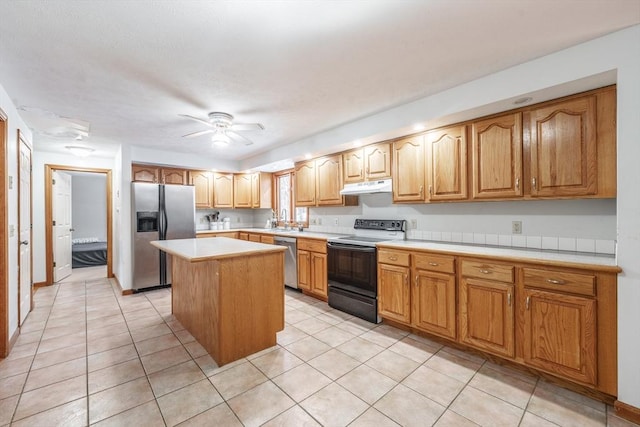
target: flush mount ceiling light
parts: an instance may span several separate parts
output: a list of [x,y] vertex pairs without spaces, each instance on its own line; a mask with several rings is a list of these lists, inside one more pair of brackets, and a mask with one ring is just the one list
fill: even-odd
[[424,130],[425,128],[426,127],[422,124],[414,124],[413,126],[413,130],[418,131]]
[[86,157],[90,155],[91,153],[95,151],[94,149],[86,146],[72,145],[74,146],[65,146],[66,149],[70,151],[73,155],[80,157]]

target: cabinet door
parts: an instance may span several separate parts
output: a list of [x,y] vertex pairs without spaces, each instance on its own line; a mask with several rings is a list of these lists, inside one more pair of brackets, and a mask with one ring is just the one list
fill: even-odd
[[384,264],[378,264],[378,310],[381,317],[407,324],[411,323],[410,306],[411,302],[410,297],[410,292],[409,277],[410,271],[408,267],[404,267]]
[[486,351],[500,355],[510,357],[514,357],[514,312],[513,295],[514,285],[473,279],[464,277],[460,280],[459,289],[459,305],[460,337],[462,342]]
[[425,137],[425,148],[427,155],[427,173],[428,199],[432,201],[443,200],[460,200],[468,198],[466,126],[456,126],[428,132]]
[[364,157],[365,179],[370,180],[382,179],[391,177],[391,147],[389,143],[383,143],[367,146],[364,149]]
[[252,174],[233,174],[234,204],[234,208],[252,208]]
[[498,198],[509,198],[522,196],[522,113],[517,113],[474,122],[472,126],[472,195],[474,199]]
[[310,253],[311,273],[311,290],[313,293],[323,297],[327,297],[327,288],[328,284],[327,273],[327,255],[313,252]]
[[534,110],[529,113],[530,150],[531,162],[531,195],[540,197],[547,196],[576,196],[597,194],[596,111],[596,96],[594,95],[552,105],[548,107]]
[[415,277],[413,291],[411,298],[413,310],[412,323],[416,328],[445,337],[455,339],[456,335],[456,313],[455,276],[451,274],[444,274],[433,272],[429,272],[422,270],[417,270]]
[[160,169],[161,178],[161,182],[165,184],[187,185],[187,171],[182,169],[165,168]]
[[249,239],[249,233],[243,232],[239,232],[238,234],[238,238],[239,240],[243,240],[248,241]]
[[258,242],[258,244],[261,240],[261,235],[259,234],[249,233],[248,236],[248,241],[254,242]]
[[159,168],[155,166],[139,165],[132,165],[132,181],[139,182],[144,182],[157,183],[159,178]]
[[343,197],[339,194],[342,187],[342,159],[341,155],[335,155],[333,156],[316,159],[316,189],[317,205],[344,205]]
[[296,206],[316,206],[316,180],[315,161],[311,159],[310,161],[299,163],[295,165],[295,184]]
[[364,149],[356,149],[343,154],[344,172],[344,183],[354,183],[363,182],[365,177],[364,174]]
[[189,184],[194,186],[195,196],[195,202],[196,208],[213,208],[213,176],[212,172],[206,171],[188,171]]
[[586,383],[596,384],[596,365],[597,361],[596,350],[596,303],[593,299],[536,290],[525,289],[524,361],[528,364],[541,369]]
[[311,271],[311,253],[307,251],[302,250],[298,250],[297,253],[298,282],[298,288],[305,290],[311,290],[311,282],[312,278]]
[[251,208],[261,208],[261,178],[260,173],[255,173],[251,175]]
[[410,138],[400,140],[393,143],[393,200],[395,202],[424,201],[425,197],[424,191],[425,177],[425,163],[423,141],[422,135]]
[[214,207],[225,208],[233,208],[233,174],[214,173]]
[[275,241],[274,236],[268,235],[261,235],[260,237],[260,241],[261,243],[270,244],[275,244]]

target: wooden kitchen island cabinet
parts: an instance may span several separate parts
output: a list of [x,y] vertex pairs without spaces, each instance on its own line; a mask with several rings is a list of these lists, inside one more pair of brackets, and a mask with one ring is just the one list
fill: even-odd
[[276,333],[284,329],[284,247],[244,241],[222,237],[211,238],[168,240],[151,242],[155,246],[172,255],[172,311],[177,320],[186,328],[207,351],[219,366],[232,362],[259,351],[276,345]]

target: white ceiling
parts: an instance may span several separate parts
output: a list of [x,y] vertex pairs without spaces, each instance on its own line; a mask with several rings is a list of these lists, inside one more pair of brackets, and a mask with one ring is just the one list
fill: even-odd
[[[70,121],[89,125],[89,135],[83,142],[99,149],[98,153],[112,155],[119,143],[199,155],[213,159],[240,160],[352,121],[640,22],[640,0],[413,0],[271,1],[112,1],[108,0],[74,1],[2,1],[0,27],[0,83],[20,108],[24,119],[34,130],[35,150],[57,151],[74,141],[72,137],[52,138],[41,133],[67,129]],[[238,122],[260,122],[267,129],[242,133],[254,141],[252,146],[237,144],[223,149],[213,148],[207,136],[184,140],[181,135],[204,129],[201,124],[178,116],[183,113],[204,118],[211,110],[232,113]]]

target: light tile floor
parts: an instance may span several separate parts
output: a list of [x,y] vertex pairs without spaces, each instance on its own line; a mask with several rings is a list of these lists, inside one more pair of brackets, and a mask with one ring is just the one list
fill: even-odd
[[374,325],[334,310],[326,304],[293,291],[286,290],[286,329],[277,335],[279,345],[220,368],[186,330],[171,316],[170,291],[166,289],[122,297],[106,278],[92,278],[85,274],[72,276],[72,280],[36,291],[35,307],[22,328],[22,332],[10,356],[0,362],[0,425],[29,426],[77,425],[122,426],[388,426],[633,426],[615,415],[610,406],[563,389],[532,376],[385,325]]

